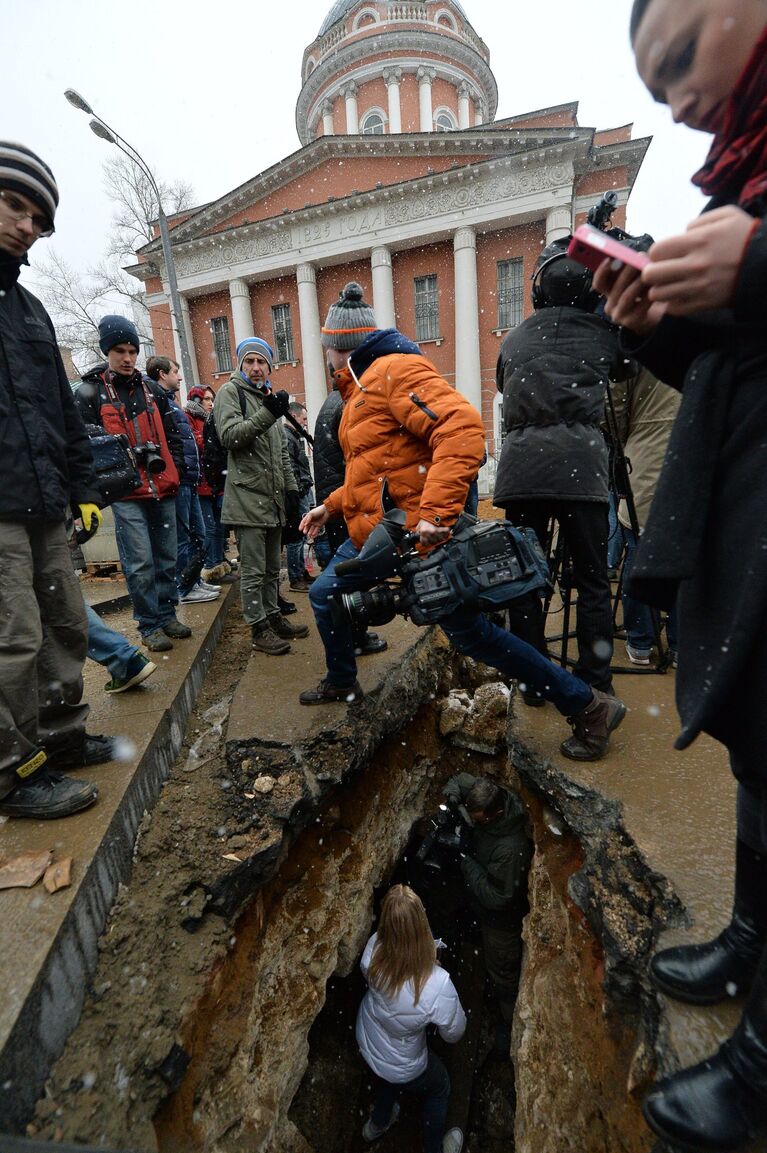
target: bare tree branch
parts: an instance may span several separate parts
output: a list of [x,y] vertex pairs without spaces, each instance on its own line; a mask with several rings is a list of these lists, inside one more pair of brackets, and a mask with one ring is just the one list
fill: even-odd
[[[104,258],[94,267],[82,273],[69,265],[52,248],[48,259],[35,265],[33,270],[37,291],[51,315],[60,343],[71,348],[77,366],[84,369],[102,356],[98,347],[98,321],[104,314],[115,311],[125,313],[135,321],[143,344],[152,345],[151,325],[142,284],[125,272],[122,266],[126,260],[135,261],[135,249],[155,238],[153,224],[158,218],[157,198],[149,180],[128,157],[121,154],[104,162],[104,186],[115,207],[112,228],[107,238]],[[157,181],[165,213],[169,215],[194,207],[192,186],[180,180],[170,184]]]

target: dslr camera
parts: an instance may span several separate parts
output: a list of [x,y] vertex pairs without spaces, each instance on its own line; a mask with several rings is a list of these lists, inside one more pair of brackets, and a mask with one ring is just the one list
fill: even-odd
[[439,805],[438,812],[429,818],[429,828],[416,854],[416,860],[433,869],[439,870],[443,868],[439,847],[460,854],[464,848],[467,834],[473,823],[468,812],[463,804],[448,799]]
[[133,446],[133,453],[139,465],[145,469],[149,474],[158,474],[164,472],[167,467],[166,462],[162,455],[161,449],[159,445],[153,442],[148,441]]
[[458,611],[493,611],[532,591],[541,593],[551,586],[548,563],[532,529],[519,529],[504,521],[481,521],[465,513],[460,516],[450,539],[423,555],[416,550],[418,535],[405,530],[406,513],[390,506],[355,559],[340,563],[335,569],[339,576],[358,572],[362,583],[375,585],[369,590],[336,594],[334,613],[356,625],[383,625],[399,614],[410,618],[416,625],[432,625]]

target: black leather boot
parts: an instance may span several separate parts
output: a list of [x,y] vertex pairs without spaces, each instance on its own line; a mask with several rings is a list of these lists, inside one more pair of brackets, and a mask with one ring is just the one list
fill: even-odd
[[767,915],[763,909],[765,888],[767,884],[767,856],[757,853],[742,841],[737,841],[736,853],[735,899],[731,923],[717,938],[704,944],[674,947],[658,953],[650,963],[650,976],[657,988],[673,998],[695,1004],[709,1004],[747,992],[751,985],[767,935]]
[[643,1113],[652,1130],[665,1140],[685,1150],[733,1153],[758,1138],[767,1135],[767,948],[762,953],[753,987],[741,1020],[732,1038],[723,1044],[714,1056],[657,1084],[644,1102]]

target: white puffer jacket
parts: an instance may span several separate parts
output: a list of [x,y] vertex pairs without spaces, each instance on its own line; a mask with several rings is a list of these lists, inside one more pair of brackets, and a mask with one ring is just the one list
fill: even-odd
[[[450,1043],[459,1041],[465,1030],[466,1018],[455,988],[447,972],[439,966],[435,965],[421,992],[418,1004],[414,1004],[414,990],[412,982],[408,981],[394,998],[389,998],[370,986],[359,1008],[356,1026],[356,1038],[363,1058],[377,1076],[390,1083],[405,1083],[413,1080],[426,1070],[428,1056],[425,1031],[428,1024],[436,1025],[443,1040]],[[366,978],[377,937],[374,933],[367,944],[360,963],[363,974]]]

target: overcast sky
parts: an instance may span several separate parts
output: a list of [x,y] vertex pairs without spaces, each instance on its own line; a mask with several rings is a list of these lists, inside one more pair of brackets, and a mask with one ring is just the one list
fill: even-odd
[[[90,133],[87,116],[71,107],[62,96],[66,87],[76,88],[106,122],[138,149],[159,178],[191,182],[199,203],[214,199],[299,148],[294,116],[303,50],[316,36],[332,0],[293,0],[289,3],[237,0],[134,0],[130,3],[95,0],[0,0],[0,82],[4,135],[36,149],[57,175],[61,198],[55,238],[39,242],[32,256],[53,244],[66,259],[83,270],[100,258],[112,211],[102,187],[101,163],[114,149]],[[476,31],[487,43],[499,91],[498,118],[578,99],[580,125],[604,128],[634,122],[634,136],[654,136],[630,202],[629,229],[661,237],[682,230],[704,202],[688,180],[707,152],[709,138],[672,124],[667,109],[656,106],[637,79],[626,33],[631,0],[536,0],[534,4],[478,0],[463,0],[463,6]]]

